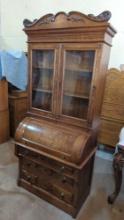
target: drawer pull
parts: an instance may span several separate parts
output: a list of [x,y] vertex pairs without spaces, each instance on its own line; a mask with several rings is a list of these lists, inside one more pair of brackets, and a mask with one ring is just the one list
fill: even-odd
[[60,169],[60,172],[62,172],[66,169],[65,168],[63,165]]
[[62,191],[60,195],[61,199],[65,198],[64,197],[64,193]]
[[23,174],[27,175],[27,171],[24,169],[22,170]]
[[62,181],[64,184],[67,180],[66,177],[63,177]]
[[19,151],[18,156],[22,157],[28,155],[28,151],[26,149],[24,152],[20,152]]
[[27,163],[27,166],[30,167],[31,165],[31,163]]
[[31,180],[31,176],[27,176],[27,180],[30,181]]
[[39,164],[35,164],[34,167],[37,168],[39,167]]
[[29,154],[28,150],[25,150],[23,153],[24,157],[25,156]]
[[36,184],[38,179],[38,177],[36,176],[27,176],[27,180],[32,184]]
[[18,153],[19,158],[20,157],[23,157],[24,155],[22,153]]

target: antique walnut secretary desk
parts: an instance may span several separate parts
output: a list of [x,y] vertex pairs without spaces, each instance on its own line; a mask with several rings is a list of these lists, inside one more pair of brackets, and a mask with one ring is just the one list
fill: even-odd
[[16,154],[19,158],[19,177],[18,184],[23,187],[67,212],[75,217],[89,193],[91,184],[94,158],[96,147],[96,140],[100,122],[99,118],[101,106],[104,87],[105,75],[108,63],[111,44],[115,31],[108,21],[110,17],[110,12],[106,11],[98,16],[91,15],[87,15],[77,12],[71,12],[67,14],[63,12],[57,13],[56,15],[48,14],[39,19],[32,22],[28,20],[24,20],[24,30],[28,36],[29,77],[29,100],[27,117],[21,122],[17,129],[15,137],[16,145]]

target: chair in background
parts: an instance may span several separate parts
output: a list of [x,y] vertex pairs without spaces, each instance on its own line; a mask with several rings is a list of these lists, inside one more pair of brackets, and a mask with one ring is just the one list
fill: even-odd
[[124,165],[124,126],[121,130],[119,137],[119,141],[116,147],[115,155],[114,157],[113,164],[114,172],[115,184],[115,188],[114,192],[110,195],[108,197],[108,203],[113,204],[119,193],[121,188],[122,180],[122,169]]

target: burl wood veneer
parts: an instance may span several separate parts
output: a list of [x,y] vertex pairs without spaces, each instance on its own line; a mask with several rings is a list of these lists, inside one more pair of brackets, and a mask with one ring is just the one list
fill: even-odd
[[16,154],[19,158],[19,177],[18,184],[28,190],[67,212],[75,217],[90,191],[92,177],[94,157],[96,148],[97,135],[100,123],[100,113],[102,101],[106,71],[108,66],[109,57],[112,38],[116,32],[108,22],[111,13],[107,11],[98,16],[90,15],[85,15],[79,12],[72,12],[68,13],[60,12],[55,15],[51,14],[46,15],[31,23],[28,19],[24,20],[24,30],[28,37],[29,80],[28,97],[28,112],[26,117],[17,128],[15,139],[16,143]]

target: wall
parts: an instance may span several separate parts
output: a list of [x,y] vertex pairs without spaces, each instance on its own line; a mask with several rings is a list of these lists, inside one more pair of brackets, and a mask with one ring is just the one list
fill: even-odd
[[2,42],[1,29],[1,0],[0,0],[0,48],[1,50],[2,43],[1,42]]
[[1,41],[0,48],[5,49],[15,49],[26,50],[27,47],[26,42],[26,36],[22,30],[23,26],[22,22],[24,18],[32,19],[39,18],[44,15],[48,13],[55,13],[59,11],[63,11],[68,12],[72,10],[75,11],[80,11],[86,14],[91,13],[96,15],[100,13],[105,10],[110,10],[112,13],[112,17],[110,23],[117,29],[117,33],[113,40],[113,45],[110,58],[109,67],[118,67],[124,63],[123,53],[124,47],[124,27],[123,23],[124,17],[123,9],[122,0],[115,1],[111,0],[105,0],[101,4],[101,0],[84,0],[86,1],[80,0],[75,1],[73,0],[52,0],[54,1],[48,0],[21,0],[0,0],[1,6],[0,12],[1,20],[1,25],[0,29],[1,33],[0,35]]

